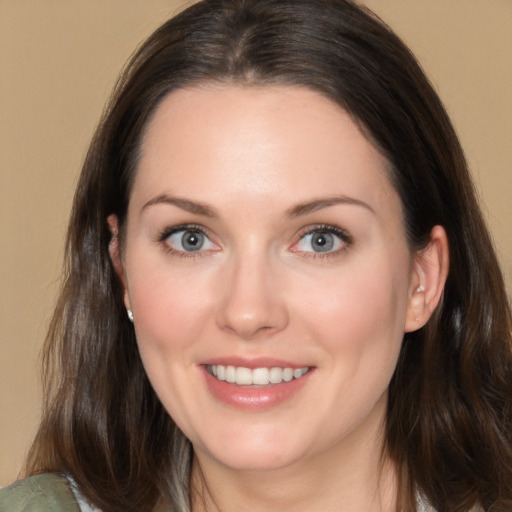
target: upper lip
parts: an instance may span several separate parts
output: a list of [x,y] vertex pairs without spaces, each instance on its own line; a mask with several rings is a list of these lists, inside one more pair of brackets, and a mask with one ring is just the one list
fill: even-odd
[[236,356],[228,356],[224,357],[217,357],[209,359],[201,363],[203,365],[217,365],[241,367],[252,369],[261,368],[269,368],[276,367],[298,369],[296,368],[312,367],[309,364],[293,362],[271,357],[263,357],[247,358]]

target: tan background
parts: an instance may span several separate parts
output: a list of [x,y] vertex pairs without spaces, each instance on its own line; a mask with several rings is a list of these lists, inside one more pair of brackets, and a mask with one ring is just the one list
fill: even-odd
[[[119,69],[140,41],[185,2],[181,0],[0,0],[1,34],[0,223],[0,486],[16,478],[39,415],[39,380],[37,374],[37,357],[55,297],[60,268],[64,234],[74,186],[85,149]],[[512,288],[512,234],[509,227],[512,214],[512,0],[367,0],[368,4],[408,43],[424,66],[447,106],[465,147],[501,257],[510,295]]]

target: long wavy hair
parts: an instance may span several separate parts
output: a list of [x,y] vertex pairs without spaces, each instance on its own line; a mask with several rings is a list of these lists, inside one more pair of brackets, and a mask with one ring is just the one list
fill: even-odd
[[498,263],[476,199],[462,149],[441,102],[408,48],[373,13],[349,0],[205,0],[195,4],[161,26],[136,52],[121,76],[88,151],[76,192],[67,238],[63,285],[46,341],[44,356],[45,399],[42,422],[27,461],[27,474],[49,471],[71,474],[88,501],[105,511],[150,511],[164,502],[171,511],[189,511],[192,447],[159,402],[146,377],[137,348],[133,327],[126,317],[121,287],[109,256],[110,233],[106,218],[116,213],[122,233],[144,128],[164,97],[174,90],[206,82],[252,85],[287,84],[310,88],[332,100],[351,115],[370,142],[388,159],[393,184],[401,197],[408,240],[413,251],[427,244],[432,226],[443,225],[449,238],[450,268],[442,302],[426,326],[418,331],[405,334],[398,364],[390,386],[384,449],[398,467],[399,482],[397,511],[416,512],[415,496],[419,492],[440,512],[464,512],[478,506],[490,512],[512,511],[512,353],[510,309]]

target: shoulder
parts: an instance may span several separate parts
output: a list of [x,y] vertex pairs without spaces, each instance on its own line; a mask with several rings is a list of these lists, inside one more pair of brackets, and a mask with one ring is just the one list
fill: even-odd
[[65,477],[55,474],[48,473],[25,478],[27,479],[17,481],[7,487],[0,489],[0,511],[19,512],[79,512],[80,508],[69,485],[68,481]]

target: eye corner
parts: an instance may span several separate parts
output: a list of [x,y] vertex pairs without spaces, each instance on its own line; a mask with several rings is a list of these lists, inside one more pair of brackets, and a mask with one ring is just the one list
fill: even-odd
[[290,248],[290,252],[301,254],[306,257],[312,258],[333,257],[344,251],[353,244],[353,237],[346,230],[336,226],[323,224],[319,225],[309,226],[301,230],[298,235],[298,239]]
[[157,242],[164,248],[166,252],[182,257],[192,257],[203,256],[208,253],[217,252],[221,250],[218,244],[212,241],[212,236],[208,233],[206,229],[201,226],[190,224],[184,224],[165,228],[162,230],[157,238]]

